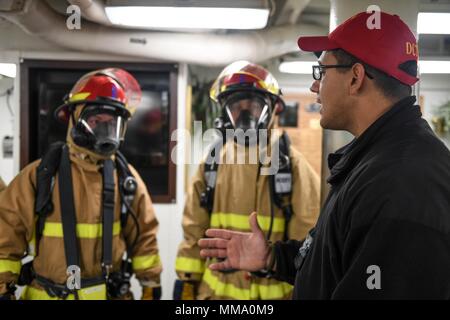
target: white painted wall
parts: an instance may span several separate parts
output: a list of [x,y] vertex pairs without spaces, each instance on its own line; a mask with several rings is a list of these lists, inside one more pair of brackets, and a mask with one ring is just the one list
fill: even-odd
[[[14,118],[9,110],[7,106],[7,96],[5,95],[7,90],[14,87],[14,79],[5,77],[0,79],[0,177],[3,179],[5,183],[9,183],[13,179],[14,175],[14,158],[4,158],[2,143],[5,136],[13,136]],[[13,107],[14,96],[10,95],[9,99],[11,107]],[[11,111],[14,113],[14,110]]]
[[[20,81],[19,71],[17,71],[17,75],[15,79],[9,78],[4,78],[0,79],[0,93],[6,92],[5,91],[13,86],[14,89],[10,98],[10,104],[13,111],[14,117],[11,117],[10,111],[8,110],[6,102],[6,97],[0,97],[0,142],[1,144],[5,135],[13,136],[13,159],[5,159],[3,156],[3,150],[0,151],[0,175],[6,183],[10,182],[18,172],[19,164],[19,158],[20,142],[18,138],[19,136],[19,101],[20,91],[19,87]],[[0,51],[0,63],[14,63],[17,67],[19,64],[19,56],[18,52],[6,51]]]
[[[434,129],[431,120],[436,111],[437,111],[438,107],[450,101],[450,74],[426,74],[421,76],[420,95],[423,95],[424,99],[423,108],[424,118],[429,122],[431,127]],[[450,150],[450,132],[447,132],[444,137],[440,137]]]
[[441,105],[450,100],[450,74],[425,74],[421,76],[420,95],[424,95],[424,117],[428,119],[432,116],[433,112],[435,112],[437,107]]

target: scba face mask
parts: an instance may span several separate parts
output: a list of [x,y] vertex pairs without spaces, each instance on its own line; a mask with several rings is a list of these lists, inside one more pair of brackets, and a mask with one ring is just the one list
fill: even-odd
[[125,119],[120,115],[118,115],[114,107],[94,105],[85,107],[72,131],[72,138],[77,145],[87,148],[98,154],[105,156],[109,156],[115,153],[118,149],[123,138],[125,130]]
[[230,94],[224,102],[225,109],[232,124],[235,129],[240,129],[244,130],[253,129],[263,129],[267,128],[270,112],[269,107],[270,103],[267,97],[262,94],[250,92],[238,92],[236,93]]
[[229,95],[224,102],[225,111],[232,125],[236,131],[243,130],[240,132],[245,134],[245,143],[252,145],[258,142],[258,138],[259,130],[267,128],[270,118],[271,109],[270,104],[270,100],[264,94],[252,92],[237,92]]

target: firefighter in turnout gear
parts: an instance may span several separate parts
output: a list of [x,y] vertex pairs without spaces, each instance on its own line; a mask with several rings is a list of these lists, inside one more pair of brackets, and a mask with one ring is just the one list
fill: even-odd
[[[200,166],[189,188],[183,215],[184,240],[180,244],[176,261],[176,271],[178,276],[174,288],[174,299],[289,299],[292,292],[292,285],[273,280],[268,273],[250,273],[234,270],[222,272],[211,271],[208,266],[212,261],[201,257],[197,241],[204,237],[207,228],[223,228],[239,231],[249,231],[248,215],[255,210],[268,242],[286,239],[302,239],[316,222],[319,212],[320,201],[319,178],[302,155],[292,147],[286,134],[278,134],[275,140],[270,138],[277,133],[273,129],[275,116],[285,107],[277,82],[267,70],[258,65],[244,61],[237,61],[224,69],[210,89],[210,98],[221,106],[222,115],[216,123],[223,134],[230,129],[244,133],[244,139],[234,138],[225,139],[219,138],[217,142],[218,149],[214,148]],[[261,173],[265,165],[261,164],[263,148],[273,148],[273,141],[279,142],[279,171],[268,175]],[[230,163],[225,160],[230,153],[245,158],[245,162]],[[251,161],[251,153],[256,150],[257,161]],[[266,137],[259,135],[262,130],[268,131]],[[257,135],[246,134],[253,130]],[[217,161],[210,161],[214,157]]]
[[[129,73],[121,69],[108,68],[86,74],[75,85],[62,106],[56,110],[55,117],[69,124],[66,143],[53,144],[42,158],[26,166],[0,195],[0,299],[14,299],[16,285],[25,285],[21,299],[133,299],[130,289],[130,277],[134,273],[143,288],[143,299],[159,299],[161,294],[160,283],[161,266],[156,239],[158,224],[146,186],[136,170],[125,159],[118,149],[124,137],[127,120],[131,117],[140,101],[141,95],[139,84]],[[27,255],[35,256],[31,262],[22,265],[21,260]]]

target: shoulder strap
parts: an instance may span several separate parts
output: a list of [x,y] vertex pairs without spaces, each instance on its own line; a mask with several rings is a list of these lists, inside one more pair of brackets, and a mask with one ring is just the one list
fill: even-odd
[[117,151],[116,154],[116,167],[118,176],[119,190],[121,197],[121,218],[120,216],[121,224],[121,228],[124,229],[128,219],[128,215],[129,211],[128,206],[131,206],[134,200],[137,188],[137,183],[135,178],[131,172],[129,168],[127,159],[125,157],[121,152]]
[[56,143],[52,144],[46,154],[43,156],[39,165],[37,168],[36,191],[35,212],[39,214],[41,212],[46,209],[48,205],[52,206],[51,201],[52,194],[48,191],[51,191],[53,185],[52,181],[58,169],[60,161],[62,148],[65,144],[61,142]]
[[113,236],[114,212],[115,202],[115,192],[114,169],[114,162],[107,158],[103,163],[102,173],[103,177],[102,208],[102,215],[103,219],[102,223],[103,233],[103,248],[102,267],[107,279],[112,270],[112,266]]
[[79,252],[77,244],[78,244],[76,233],[76,220],[75,207],[73,195],[73,186],[71,166],[68,149],[66,145],[63,149],[60,162],[58,178],[60,195],[61,217],[62,220],[63,236],[65,252],[67,267],[72,266],[76,266],[80,267]]
[[132,174],[129,168],[127,159],[125,157],[120,151],[116,151],[116,162],[118,165],[118,169],[122,172],[120,173],[125,174],[131,176],[132,176]]
[[284,132],[279,141],[279,168],[276,174],[270,176],[272,184],[273,184],[275,197],[274,202],[279,208],[283,208],[283,197],[291,195],[292,189],[292,172],[290,154],[289,147],[290,149],[290,141],[286,133]]
[[62,149],[65,143],[57,142],[50,146],[47,152],[41,160],[36,172],[36,187],[35,208],[35,212],[38,217],[36,225],[36,234],[35,253],[37,256],[38,247],[38,243],[42,235],[45,224],[46,217],[53,211],[52,193],[55,182],[55,176],[59,166],[61,157]]
[[285,155],[289,157],[290,155],[290,148],[291,142],[289,137],[285,131],[283,131],[283,133],[280,138],[280,151]]
[[208,153],[204,168],[204,173],[206,188],[204,192],[202,192],[200,199],[200,205],[207,210],[210,215],[212,213],[214,198],[214,193],[216,184],[218,167],[220,162],[220,158],[221,150],[224,144],[224,140],[222,138],[218,138],[212,145]]
[[290,140],[285,131],[280,137],[279,144],[279,169],[277,173],[270,176],[270,182],[273,191],[271,193],[273,203],[282,210],[285,218],[284,240],[288,240],[288,226],[293,214],[291,202],[292,188],[292,169],[290,155]]

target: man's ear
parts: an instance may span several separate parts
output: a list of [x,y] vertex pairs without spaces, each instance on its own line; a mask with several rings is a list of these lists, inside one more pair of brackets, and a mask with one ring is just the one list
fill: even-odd
[[350,92],[348,92],[352,95],[355,95],[359,93],[362,87],[365,76],[365,70],[362,64],[358,63],[357,63],[352,66],[352,67],[350,71],[352,76],[350,84]]

